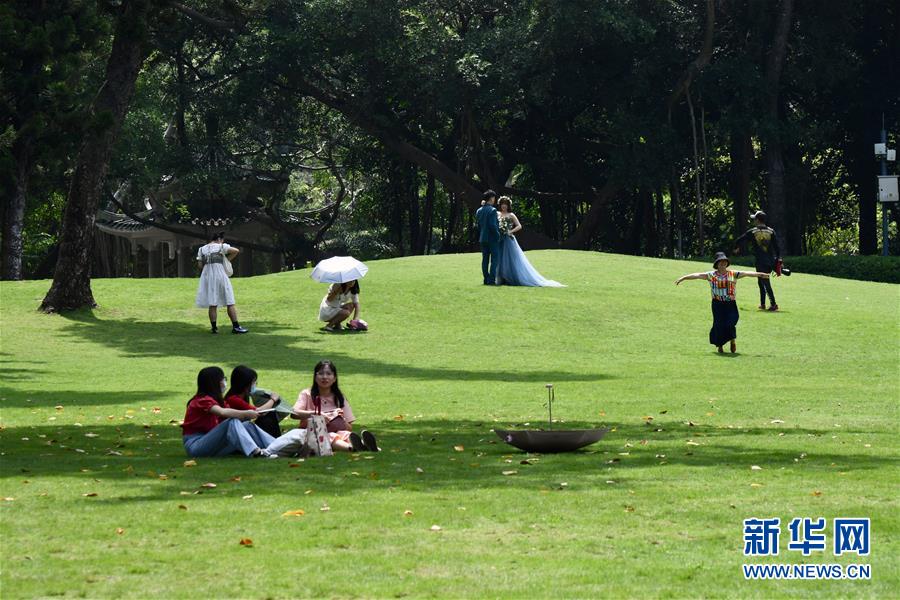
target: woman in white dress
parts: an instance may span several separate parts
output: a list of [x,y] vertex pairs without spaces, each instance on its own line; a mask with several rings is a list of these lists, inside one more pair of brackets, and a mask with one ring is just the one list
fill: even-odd
[[196,300],[196,306],[203,308],[208,307],[208,313],[211,326],[211,333],[218,334],[217,323],[217,308],[221,305],[226,305],[228,315],[232,322],[232,333],[237,334],[247,333],[248,329],[242,328],[238,320],[233,289],[224,267],[224,261],[233,259],[239,253],[238,249],[231,246],[224,242],[225,235],[223,231],[215,234],[211,241],[198,250],[197,259],[202,269]]
[[319,312],[319,320],[326,323],[325,330],[330,331],[336,331],[342,328],[341,323],[352,315],[352,319],[358,319],[360,311],[359,295],[360,289],[357,279],[342,283],[335,283],[330,285],[327,294],[321,302]]

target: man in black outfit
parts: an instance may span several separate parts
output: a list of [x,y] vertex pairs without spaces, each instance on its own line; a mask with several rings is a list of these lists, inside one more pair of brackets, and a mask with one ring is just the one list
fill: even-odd
[[[756,225],[734,241],[735,253],[739,251],[741,244],[746,241],[751,242],[756,264],[756,272],[769,273],[775,270],[780,275],[780,269],[781,255],[779,244],[775,231],[766,225],[767,216],[764,212],[758,211],[751,216]],[[769,278],[759,278],[758,283],[760,294],[760,309],[765,311],[765,302],[767,294],[770,301],[769,311],[777,311],[778,307]]]

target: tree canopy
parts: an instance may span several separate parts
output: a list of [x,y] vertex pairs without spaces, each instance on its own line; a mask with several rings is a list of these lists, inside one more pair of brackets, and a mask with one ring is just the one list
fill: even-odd
[[[135,191],[157,190],[167,178],[177,177],[183,186],[167,209],[174,216],[226,216],[253,207],[265,211],[320,206],[345,195],[332,230],[304,245],[286,228],[279,249],[302,254],[362,244],[356,251],[373,255],[452,251],[470,247],[469,215],[486,187],[511,196],[536,245],[674,256],[703,255],[724,247],[746,226],[749,209],[767,209],[790,254],[875,253],[878,243],[873,146],[883,125],[896,134],[900,111],[898,7],[887,0],[853,4],[804,0],[622,0],[617,2],[528,0],[402,0],[374,3],[363,0],[207,0],[189,5],[154,0],[135,18],[121,3],[64,3],[69,9],[15,1],[0,12],[0,27],[7,32],[39,31],[54,42],[34,52],[36,34],[3,35],[3,184],[11,193],[20,189],[30,209],[19,221],[26,276],[43,276],[40,257],[52,251],[52,244],[38,244],[40,227],[58,232],[62,204],[70,206],[84,128],[116,129],[91,103],[117,83],[109,78],[124,19],[137,18],[141,34],[137,75],[119,130],[111,138],[103,190],[116,189],[127,180]],[[275,195],[239,194],[234,183],[234,168],[278,178],[288,183]],[[16,214],[7,207],[4,214],[4,274],[13,277]]]

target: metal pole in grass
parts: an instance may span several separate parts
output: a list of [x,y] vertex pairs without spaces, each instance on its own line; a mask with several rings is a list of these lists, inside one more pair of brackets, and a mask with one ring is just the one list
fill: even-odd
[[546,384],[545,386],[548,390],[548,399],[549,423],[549,427],[551,430],[553,426],[552,413],[552,403],[555,398],[554,389],[553,384]]
[[[883,238],[882,251],[883,256],[889,256],[889,230],[888,211],[885,202],[879,202],[882,213],[882,234]],[[884,154],[881,155],[880,168],[880,176],[888,176],[887,165],[887,136],[885,126],[885,118],[883,112],[882,117],[881,142],[884,146]],[[881,195],[879,190],[879,200],[881,200]]]

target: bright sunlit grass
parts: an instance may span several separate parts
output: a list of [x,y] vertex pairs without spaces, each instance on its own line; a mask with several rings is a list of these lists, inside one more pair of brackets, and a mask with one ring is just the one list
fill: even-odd
[[[709,265],[582,252],[549,251],[528,253],[541,274],[569,285],[563,289],[492,288],[480,285],[480,257],[469,255],[419,257],[373,262],[362,286],[363,317],[372,327],[367,334],[325,334],[315,319],[325,287],[309,280],[309,270],[233,280],[245,336],[209,335],[204,310],[192,308],[197,280],[95,280],[98,310],[50,316],[35,312],[49,282],[2,283],[0,317],[0,463],[2,596],[173,597],[650,597],[894,596],[900,588],[896,437],[900,400],[900,286],[797,275],[774,281],[781,313],[758,313],[756,281],[739,281],[738,356],[719,356],[706,340],[711,318],[706,282],[672,283],[677,276]],[[311,368],[322,357],[333,360],[360,424],[377,432],[384,453],[304,460],[199,459],[187,468],[178,424],[202,366],[247,364],[260,372],[260,384],[292,399],[311,382]],[[742,520],[749,517],[827,517],[843,517],[872,518],[872,553],[865,558],[788,551],[785,525],[778,558],[744,558]],[[575,454],[528,456],[498,441],[491,428],[514,425],[546,426],[545,383],[556,384],[556,427],[602,425],[613,428],[604,440]],[[745,582],[739,565],[743,563],[871,563],[872,581]]]

